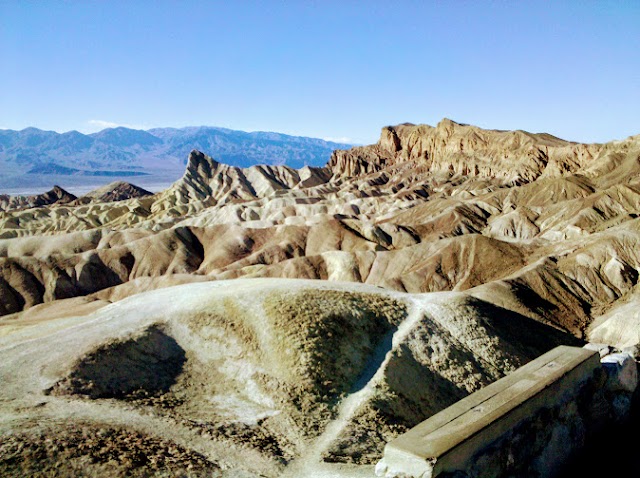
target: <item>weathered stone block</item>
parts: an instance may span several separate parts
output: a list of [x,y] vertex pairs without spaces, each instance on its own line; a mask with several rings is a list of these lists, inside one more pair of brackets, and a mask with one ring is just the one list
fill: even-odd
[[600,355],[597,351],[574,347],[560,346],[534,360],[509,375],[463,399],[439,413],[387,444],[383,458],[376,467],[376,475],[388,478],[397,477],[428,478],[461,473],[473,478],[497,478],[509,476],[549,476],[574,450],[574,446],[582,446],[586,433],[577,397],[584,388],[594,391],[600,366]]
[[628,353],[616,353],[605,356],[602,360],[603,369],[607,372],[607,379],[606,388],[611,392],[621,391],[633,393],[638,385],[638,372],[637,365],[632,355]]

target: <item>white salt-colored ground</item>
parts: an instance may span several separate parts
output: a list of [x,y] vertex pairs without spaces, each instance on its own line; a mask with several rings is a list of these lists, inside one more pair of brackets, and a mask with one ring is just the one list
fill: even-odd
[[[104,307],[84,317],[71,317],[36,322],[30,326],[11,328],[3,336],[2,329],[11,325],[0,325],[0,435],[19,429],[22,423],[40,423],[86,421],[130,428],[169,440],[199,453],[228,470],[228,477],[236,473],[272,477],[346,477],[373,476],[373,464],[363,466],[324,463],[321,459],[367,404],[382,384],[386,384],[389,363],[401,364],[399,350],[410,351],[427,366],[443,374],[441,378],[472,388],[491,380],[518,364],[520,342],[506,344],[490,323],[491,319],[478,315],[465,294],[454,292],[422,294],[407,294],[356,283],[315,281],[291,279],[238,279],[234,280],[186,284],[138,294]],[[395,299],[407,307],[407,315],[397,327],[390,330],[390,340],[382,340],[363,374],[364,379],[337,406],[335,416],[315,438],[296,437],[298,432],[285,424],[296,415],[287,403],[279,402],[286,395],[270,395],[260,376],[284,377],[288,373],[270,346],[284,331],[271,329],[263,305],[264,299],[278,293],[283,297],[310,290],[371,294]],[[202,399],[189,406],[188,412],[253,426],[265,419],[286,428],[289,439],[297,440],[298,453],[285,469],[280,462],[241,442],[222,437],[211,438],[154,409],[147,409],[113,399],[89,400],[72,396],[48,395],[44,393],[72,371],[80,359],[104,344],[129,340],[142,330],[161,322],[189,357],[210,367],[211,375],[193,375],[189,390],[204,394]],[[253,345],[242,342],[205,321],[196,332],[190,320],[226,310],[240,310],[244,324],[256,333]],[[410,373],[415,374],[418,366],[412,361]],[[424,344],[421,334],[432,334]],[[218,383],[221,391],[212,395]],[[481,359],[475,366],[470,360]],[[258,343],[262,352],[254,350]]]

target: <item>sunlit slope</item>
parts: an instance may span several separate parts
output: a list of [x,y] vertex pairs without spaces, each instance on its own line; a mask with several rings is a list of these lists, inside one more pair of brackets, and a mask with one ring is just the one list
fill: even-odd
[[[560,343],[579,343],[575,337],[460,292],[418,295],[385,291],[380,288],[350,283],[291,280],[239,279],[177,286],[131,296],[83,317],[41,319],[16,327],[7,322],[0,325],[0,366],[0,435],[15,430],[7,443],[40,453],[38,464],[18,452],[16,461],[0,459],[2,475],[48,466],[64,457],[63,470],[73,470],[89,456],[97,457],[88,466],[99,472],[107,459],[93,447],[100,432],[144,437],[132,443],[141,453],[175,443],[176,468],[190,461],[196,469],[245,471],[248,476],[277,476],[287,465],[304,468],[318,455],[331,462],[370,464],[379,459],[386,441],[427,417]],[[64,434],[76,427],[86,430],[84,445],[74,452],[62,446],[55,449],[37,441],[38,432],[46,432],[47,426],[59,426]],[[139,472],[139,465],[120,462],[113,473]],[[156,464],[146,464],[149,473],[156,469]]]

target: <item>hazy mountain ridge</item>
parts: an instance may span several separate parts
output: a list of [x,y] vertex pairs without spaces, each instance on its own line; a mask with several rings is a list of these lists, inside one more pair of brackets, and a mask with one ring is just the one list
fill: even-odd
[[[402,125],[384,128],[378,144],[335,151],[327,167],[294,169],[286,166],[232,167],[195,150],[190,153],[183,177],[163,192],[135,197],[120,192],[103,198],[122,199],[116,205],[93,198],[79,201],[87,206],[82,211],[71,208],[59,215],[53,194],[41,200],[4,198],[3,207],[6,211],[0,219],[0,237],[6,238],[71,231],[140,229],[146,234],[188,227],[188,237],[200,237],[196,243],[205,243],[210,229],[235,231],[228,239],[241,237],[242,253],[212,260],[201,256],[200,272],[222,278],[261,275],[323,279],[337,277],[413,292],[485,287],[497,278],[513,274],[546,282],[551,273],[561,289],[572,289],[568,296],[551,300],[562,313],[537,312],[529,315],[579,334],[585,334],[594,308],[599,310],[631,289],[640,270],[640,261],[625,251],[606,256],[613,262],[588,276],[588,283],[582,283],[582,273],[558,252],[560,245],[575,242],[592,243],[610,240],[609,229],[624,227],[629,241],[636,242],[635,219],[640,212],[640,145],[636,137],[604,144],[586,145],[564,141],[550,135],[511,131],[484,130],[445,119],[435,127],[424,125]],[[39,292],[38,297],[16,299],[15,304],[38,303],[44,296]],[[484,262],[490,258],[505,262],[500,270]],[[184,266],[172,259],[168,261],[181,271],[195,270]],[[23,208],[31,205],[40,205],[37,215]],[[332,250],[348,253],[334,256],[321,255]],[[162,130],[166,137],[177,134],[175,130]],[[345,264],[354,264],[355,270],[344,270]],[[315,231],[325,230],[325,237],[316,236]],[[10,254],[7,261],[22,261]],[[546,285],[538,294],[547,295]]]
[[[8,445],[22,461],[0,462],[0,470],[28,471],[31,448],[48,457],[51,465],[78,466],[84,456],[97,457],[91,466],[100,467],[97,430],[115,428],[150,438],[135,443],[143,451],[174,440],[186,462],[258,476],[313,476],[318,469],[339,477],[342,463],[370,466],[380,458],[385,443],[419,421],[558,344],[602,343],[640,355],[637,306],[640,295],[640,136],[593,146],[570,142],[548,135],[483,129],[446,120],[437,125],[401,125],[383,128],[378,144],[335,151],[327,167],[231,166],[197,150],[190,151],[182,177],[155,195],[120,182],[68,203],[62,190],[43,198],[8,198],[0,219],[0,376],[8,385],[0,392],[9,421],[0,424],[12,437]],[[85,451],[76,455],[46,448],[30,421],[86,427]],[[129,364],[122,373],[113,368],[112,351]],[[153,348],[163,343],[170,356]],[[68,406],[80,413],[69,420]],[[143,474],[156,465],[137,468]]]
[[28,128],[20,131],[0,130],[0,166],[5,172],[0,180],[0,187],[8,185],[15,186],[32,180],[31,176],[53,174],[60,176],[114,176],[121,177],[159,174],[179,176],[185,165],[185,159],[193,148],[202,150],[228,164],[241,167],[248,167],[255,164],[285,164],[296,169],[305,166],[325,166],[333,150],[351,146],[345,144],[329,142],[320,139],[265,132],[246,132],[220,128],[203,126],[182,128],[157,128],[146,131],[120,127],[107,129],[87,135],[74,131],[64,133]]

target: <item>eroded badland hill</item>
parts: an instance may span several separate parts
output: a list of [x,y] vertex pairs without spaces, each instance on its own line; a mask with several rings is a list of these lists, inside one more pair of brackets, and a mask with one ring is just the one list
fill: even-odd
[[0,197],[0,472],[4,476],[331,476],[369,476],[387,441],[442,409],[559,344],[606,343],[617,348],[635,350],[640,341],[638,276],[640,269],[640,136],[603,144],[578,144],[545,134],[486,130],[444,119],[436,127],[406,124],[383,129],[378,144],[335,151],[326,167],[294,169],[282,166],[231,167],[193,150],[182,179],[155,195],[129,184],[115,183],[78,199],[57,187],[45,195],[25,198]]

